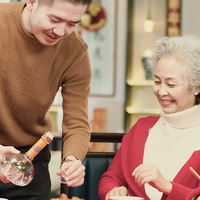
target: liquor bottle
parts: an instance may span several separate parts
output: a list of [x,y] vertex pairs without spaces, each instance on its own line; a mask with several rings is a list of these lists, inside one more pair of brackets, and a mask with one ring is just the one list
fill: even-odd
[[0,161],[0,167],[1,171],[9,181],[18,186],[25,186],[29,184],[32,180],[34,176],[34,168],[32,162],[33,158],[48,144],[53,140],[53,136],[50,132],[46,132],[27,152],[23,154],[22,153],[16,154],[12,154],[10,153],[3,155]]

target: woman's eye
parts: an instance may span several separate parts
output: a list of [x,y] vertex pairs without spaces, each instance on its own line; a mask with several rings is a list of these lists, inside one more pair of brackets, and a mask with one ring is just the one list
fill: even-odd
[[174,87],[176,85],[171,84],[168,84],[169,87]]
[[159,81],[155,81],[154,80],[155,84],[160,84],[160,82]]

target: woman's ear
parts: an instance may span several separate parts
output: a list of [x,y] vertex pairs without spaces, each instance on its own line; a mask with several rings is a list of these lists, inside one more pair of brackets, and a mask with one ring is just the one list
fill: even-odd
[[34,3],[37,1],[35,0],[26,0],[27,9],[30,11],[32,11]]
[[200,86],[196,88],[194,92],[194,94],[195,96],[199,94],[200,92]]

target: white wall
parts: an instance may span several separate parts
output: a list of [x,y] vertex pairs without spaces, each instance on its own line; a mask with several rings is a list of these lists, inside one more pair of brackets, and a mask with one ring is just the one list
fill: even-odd
[[166,35],[166,0],[152,0],[151,3],[151,12],[152,18],[155,24],[154,30],[150,33],[145,32],[144,29],[144,23],[147,17],[148,4],[149,0],[134,0],[133,8],[134,12],[133,27],[134,30],[133,35],[133,56],[131,65],[132,69],[131,72],[131,76],[129,73],[129,77],[133,79],[137,79],[140,80],[145,79],[145,73],[142,62],[142,56],[143,52],[149,48],[151,49],[154,43],[157,38],[162,37]]
[[106,108],[108,113],[107,120],[108,118],[107,127],[107,131],[110,132],[123,132],[124,130],[124,117],[125,109],[124,111],[125,97],[125,86],[126,58],[126,50],[127,22],[127,0],[115,0],[118,1],[117,20],[117,41],[116,70],[116,74],[115,81],[116,91],[114,96],[112,97],[98,97],[90,96],[89,99],[89,120],[93,119],[93,109],[96,108]]
[[194,33],[200,36],[200,1],[198,0],[182,0],[181,17],[181,35],[185,34],[189,34]]

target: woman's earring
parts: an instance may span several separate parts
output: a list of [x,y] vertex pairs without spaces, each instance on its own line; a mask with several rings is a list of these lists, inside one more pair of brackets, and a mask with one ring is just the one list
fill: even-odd
[[195,96],[199,94],[197,93],[196,91],[194,94]]

